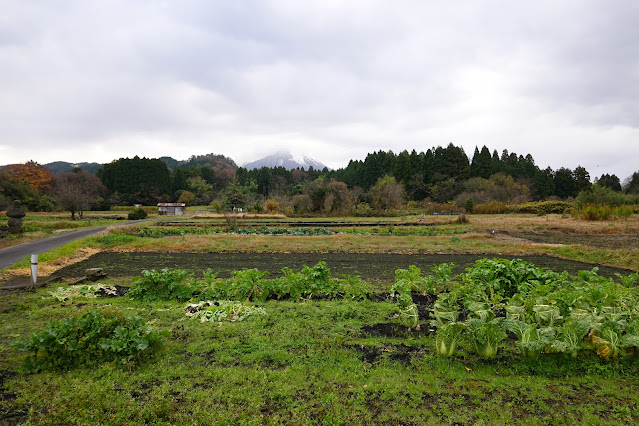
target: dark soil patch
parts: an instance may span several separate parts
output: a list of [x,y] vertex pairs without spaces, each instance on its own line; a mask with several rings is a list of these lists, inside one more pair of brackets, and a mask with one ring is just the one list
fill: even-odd
[[392,361],[396,361],[406,365],[410,364],[413,357],[420,357],[424,355],[426,349],[424,345],[412,346],[408,346],[404,344],[382,344],[378,346],[358,345],[350,345],[346,347],[360,353],[360,359],[371,364],[379,362],[382,358],[386,358]]
[[372,301],[377,302],[393,302],[393,299],[388,292],[381,292],[377,293],[371,293],[368,298]]
[[378,323],[371,325],[366,325],[360,328],[360,332],[367,336],[374,337],[400,338],[428,336],[433,333],[427,324],[421,324],[421,328],[418,330],[412,329],[409,331],[407,327],[397,323]]
[[[7,411],[0,411],[0,424],[5,425],[16,425],[24,423],[28,418],[28,413],[24,411],[10,409]],[[6,370],[0,370],[0,402],[4,403],[3,405],[16,399],[17,395],[16,394],[5,389],[5,381],[18,375],[15,372]]]
[[0,400],[5,401],[11,400],[16,398],[16,395],[13,393],[5,391],[5,381],[18,375],[16,372],[5,370],[0,370]]
[[419,293],[413,292],[412,293],[412,299],[414,304],[421,305],[428,307],[432,306],[435,301],[436,301],[438,296],[436,295],[428,294],[424,295]]
[[541,243],[575,245],[577,244],[591,247],[609,249],[627,249],[639,247],[639,235],[635,234],[615,235],[572,234],[560,233],[511,233],[510,235],[514,237],[526,239],[534,242]]
[[[393,281],[396,269],[406,269],[412,264],[426,271],[439,264],[453,262],[456,266],[453,273],[460,273],[474,264],[476,260],[488,257],[498,257],[490,255],[453,254],[449,255],[403,254],[322,253],[154,253],[139,252],[129,253],[102,252],[82,261],[58,270],[55,275],[64,278],[82,277],[88,268],[101,267],[109,276],[118,277],[141,275],[143,270],[170,268],[175,269],[184,269],[199,276],[208,268],[218,272],[221,279],[231,277],[231,272],[245,268],[256,268],[262,271],[270,271],[270,278],[282,276],[281,270],[286,267],[299,271],[304,265],[311,266],[325,260],[334,277],[343,274],[357,275],[366,280]],[[599,274],[610,277],[617,273],[627,274],[633,272],[628,270],[556,258],[548,256],[523,256],[519,257],[540,267],[551,269],[557,272],[567,271],[573,274],[580,270],[591,270],[594,266],[599,266]],[[512,256],[500,256],[509,259],[516,258]]]

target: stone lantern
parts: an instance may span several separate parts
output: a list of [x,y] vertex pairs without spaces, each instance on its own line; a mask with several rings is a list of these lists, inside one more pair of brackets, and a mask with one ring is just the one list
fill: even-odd
[[26,215],[24,211],[21,206],[21,202],[18,200],[14,200],[13,207],[7,210],[6,214],[9,218],[6,231],[10,233],[15,234],[19,233],[23,231],[22,224],[22,218]]

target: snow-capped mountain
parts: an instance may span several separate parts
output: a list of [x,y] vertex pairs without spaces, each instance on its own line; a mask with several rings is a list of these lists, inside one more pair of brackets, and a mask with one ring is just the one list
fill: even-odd
[[327,166],[309,157],[301,155],[294,155],[286,151],[281,151],[276,153],[255,161],[243,165],[243,167],[249,170],[254,169],[258,169],[264,167],[272,168],[277,167],[283,167],[289,170],[300,168],[307,170],[311,167],[316,170],[321,170]]

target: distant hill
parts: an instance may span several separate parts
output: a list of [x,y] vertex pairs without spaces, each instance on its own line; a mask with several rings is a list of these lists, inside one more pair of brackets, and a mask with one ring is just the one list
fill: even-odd
[[199,166],[208,166],[217,171],[225,170],[229,170],[233,171],[237,169],[236,163],[230,158],[217,154],[210,153],[212,154],[200,155],[193,155],[187,160],[178,161],[170,157],[161,157],[160,159],[164,161],[168,168],[172,171],[179,169],[193,169]]
[[102,168],[103,164],[97,163],[90,163],[86,162],[78,163],[70,163],[62,161],[57,161],[49,163],[43,165],[43,167],[55,174],[70,172],[77,168],[80,168],[86,171],[91,173],[96,174],[99,169]]
[[327,166],[311,158],[301,155],[296,156],[285,150],[263,158],[243,165],[247,170],[258,169],[264,167],[270,168],[279,167],[283,167],[288,170],[292,170],[298,168],[307,170],[311,167],[316,170],[322,170]]
[[[171,157],[165,156],[159,158],[167,165],[168,169],[172,172],[178,169],[194,169],[200,166],[208,166],[217,172],[221,172],[224,175],[232,175],[238,167],[234,160],[225,156],[211,153],[204,155],[193,155],[187,160],[177,160]],[[80,168],[93,174],[97,174],[98,170],[103,167],[103,164],[86,162],[76,163],[71,163],[63,161],[56,161],[42,165],[48,170],[55,174],[72,171],[76,168]],[[0,166],[1,169],[5,166]]]

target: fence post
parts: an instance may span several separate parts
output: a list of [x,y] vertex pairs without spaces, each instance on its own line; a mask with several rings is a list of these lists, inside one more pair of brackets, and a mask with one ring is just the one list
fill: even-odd
[[32,255],[31,256],[31,276],[32,284],[36,284],[37,283],[37,279],[38,259],[38,254],[34,254]]

